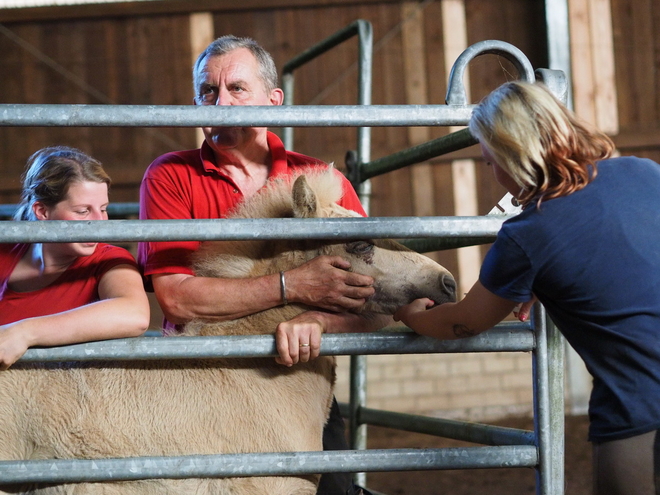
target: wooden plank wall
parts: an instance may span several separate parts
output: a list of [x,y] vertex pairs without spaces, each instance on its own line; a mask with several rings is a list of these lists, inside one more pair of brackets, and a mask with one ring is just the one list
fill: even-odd
[[[190,102],[188,22],[189,15],[169,16],[5,24],[5,28],[20,39],[22,45],[0,32],[0,102],[5,103],[56,103],[181,104]],[[177,147],[194,147],[194,129],[86,128],[1,128],[0,133],[0,184],[2,202],[14,201],[19,184],[18,178],[28,155],[44,146],[63,144],[78,147],[103,161],[115,183],[112,192],[112,201],[136,201],[137,187],[147,164],[159,154]]]
[[[88,11],[85,17],[70,19],[15,20],[3,24],[0,35],[0,103],[66,103],[189,104],[192,96],[190,80],[191,42],[190,15],[184,12],[152,15],[145,13],[94,18]],[[417,2],[306,2],[295,2],[297,8],[269,8],[267,3],[252,2],[255,8],[218,10],[211,14],[216,35],[230,33],[255,37],[273,54],[279,66],[304,49],[357,19],[366,19],[374,24],[374,104],[399,104],[420,101],[444,103],[447,74],[443,56],[449,49],[443,26],[443,0]],[[137,185],[146,165],[156,156],[168,150],[196,146],[195,132],[189,129],[79,128],[1,128],[0,133],[0,202],[16,201],[20,171],[29,154],[44,145],[67,144],[80,147],[104,161],[115,181],[113,201],[136,201]],[[659,83],[660,6],[652,0],[611,0],[617,106],[620,129],[616,142],[623,153],[634,152],[658,159],[660,116]],[[468,44],[485,39],[499,39],[511,42],[526,53],[535,67],[547,67],[542,0],[464,0]],[[421,182],[415,169],[401,170],[373,180],[372,215],[454,214],[454,196],[450,161],[444,158],[426,164]],[[296,104],[351,104],[357,101],[356,80],[357,42],[350,41],[297,72]],[[296,149],[342,165],[344,153],[355,146],[355,129],[347,128],[297,129]],[[470,68],[470,88],[474,102],[515,74],[509,62],[491,56],[475,59]],[[419,135],[435,138],[448,132],[442,128],[420,129],[374,128],[372,157],[376,158],[417,143]],[[490,172],[476,163],[477,213],[487,213],[503,191],[486,175]],[[475,148],[459,155],[463,157],[477,156]],[[423,54],[412,61],[417,46],[423,47]]]
[[634,154],[647,157],[660,162],[660,55],[660,4],[655,0],[610,0],[612,9],[613,41],[615,60],[615,75],[618,103],[619,135],[614,138],[622,154]]
[[[189,26],[204,25],[204,14],[178,13],[4,23],[4,27],[23,43],[0,33],[0,73],[10,76],[0,78],[0,103],[108,103],[131,104],[190,104],[192,96],[190,69],[199,33]],[[377,2],[283,8],[213,11],[212,19],[216,36],[229,33],[255,38],[274,55],[278,67],[303,50],[360,18],[372,22],[374,31],[373,104],[444,103],[448,70],[445,64],[445,46],[454,34],[443,32],[443,2],[428,0],[420,2]],[[114,179],[111,201],[135,201],[141,174],[153,158],[168,150],[195,147],[198,138],[192,129],[91,128],[0,128],[0,202],[14,202],[17,198],[20,171],[30,153],[46,145],[65,144],[79,147],[101,160]],[[372,216],[432,215],[453,215],[455,202],[451,161],[435,160],[426,164],[373,179]],[[543,20],[542,2],[525,0],[463,0],[468,44],[485,39],[499,39],[512,42],[527,54],[534,66],[546,66]],[[357,40],[351,40],[296,72],[296,104],[353,104],[357,102]],[[308,128],[296,130],[296,150],[333,162],[341,169],[346,151],[356,147],[356,130],[352,128]],[[449,132],[441,128],[373,128],[372,158],[376,158]],[[470,91],[477,99],[516,74],[509,63],[492,56],[474,60]],[[488,212],[504,191],[482,175],[486,170],[478,165],[475,169],[478,190],[474,212],[481,214]],[[459,268],[454,251],[432,255],[454,272]]]

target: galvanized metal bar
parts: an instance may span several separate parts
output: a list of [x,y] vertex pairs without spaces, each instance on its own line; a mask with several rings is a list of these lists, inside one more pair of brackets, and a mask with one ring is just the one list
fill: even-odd
[[548,357],[548,341],[545,312],[541,304],[535,304],[533,315],[533,324],[536,336],[536,347],[533,353],[533,359],[535,410],[534,418],[539,458],[539,463],[537,467],[537,476],[536,491],[538,495],[554,495],[552,489],[552,468],[550,455],[551,451],[551,443],[549,389],[548,370],[549,366]]
[[[107,340],[56,347],[28,349],[19,362],[24,363],[75,361],[185,359],[200,359],[248,357],[273,357],[277,355],[274,335],[252,335],[247,336],[185,337],[147,337]],[[428,337],[419,336],[411,331],[386,331],[366,333],[328,334],[322,337],[321,355],[448,353],[477,352],[530,352],[535,346],[533,334],[528,324],[512,322],[500,324],[487,332],[471,338],[452,341],[442,341]]]
[[366,378],[366,372],[367,362],[365,352],[363,352],[359,355],[352,355],[350,361],[349,390],[349,409],[348,413],[349,423],[349,444],[352,449],[358,449],[362,450],[366,449],[366,426],[360,420],[358,413],[362,408],[366,407],[366,389],[367,385]]
[[[570,40],[569,17],[569,9],[568,0],[545,0],[545,11],[547,34],[548,56],[548,67],[552,70],[558,70],[563,72],[567,81],[571,81],[571,59]],[[571,85],[568,83],[566,97],[563,101],[570,109],[572,106]]]
[[208,126],[279,127],[291,126],[302,127],[364,126],[371,127],[467,125],[473,106],[415,105],[358,105],[252,106],[134,105],[78,105],[56,104],[1,104],[0,109],[0,126],[53,126],[68,127],[87,126],[110,127],[204,127]]
[[390,217],[299,219],[240,219],[162,220],[52,221],[41,222],[15,221],[0,222],[0,242],[8,243],[55,242],[123,242],[197,240],[203,241],[216,240],[238,240],[311,239],[342,240],[349,239],[430,237],[445,236],[451,238],[490,237],[496,235],[506,217],[485,216],[481,217]]
[[[373,31],[371,23],[362,21],[358,26],[359,35],[358,80],[358,105],[370,106],[372,102]],[[371,127],[358,127],[357,132],[357,157],[358,163],[363,163],[371,160]],[[370,212],[371,184],[367,179],[369,178],[360,177],[359,181],[356,185],[356,190],[360,200],[368,215]]]
[[[367,427],[359,422],[356,412],[367,404],[367,359],[365,355],[352,355],[350,361],[350,401],[351,405],[350,426],[351,448],[362,450],[367,449]],[[358,26],[359,55],[358,60],[358,105],[371,105],[372,87],[373,30],[371,23],[363,21]],[[357,158],[359,162],[369,161],[371,156],[371,127],[357,127]],[[356,191],[366,213],[370,214],[371,182],[361,179]],[[355,472],[354,481],[359,486],[365,486],[367,481],[365,471]]]
[[283,475],[290,476],[315,473],[350,472],[357,468],[364,471],[389,471],[533,467],[538,460],[534,446],[513,446],[430,449],[387,449],[282,453],[231,454],[82,460],[0,461],[0,484],[123,481],[154,479],[210,478]]
[[471,146],[479,142],[470,134],[469,129],[464,129],[447,135],[387,156],[368,162],[360,162],[360,178],[364,180],[390,172],[407,166],[425,161],[435,157]]
[[546,330],[548,345],[548,356],[549,434],[550,442],[547,453],[551,480],[551,494],[556,495],[564,495],[564,464],[565,456],[564,447],[565,443],[564,434],[565,429],[564,388],[564,359],[565,343],[562,335],[546,313]]
[[[564,428],[564,360],[565,342],[553,322],[548,318],[546,322],[548,336],[550,413],[550,435],[551,443],[549,447],[550,467],[552,474],[552,495],[564,495]],[[545,4],[548,45],[548,57],[549,69],[555,72],[561,71],[565,87],[562,102],[572,109],[573,104],[570,81],[572,80],[571,71],[569,15],[568,0],[546,0]],[[541,76],[546,84],[551,88],[557,85],[558,75],[549,75],[547,70],[543,71],[537,70],[537,77]],[[568,369],[567,383],[574,379]]]
[[[295,79],[293,73],[286,73],[282,75],[282,89],[284,93],[283,104],[285,106],[293,106],[295,93]],[[286,150],[290,151],[294,151],[294,127],[287,126],[282,128],[282,141]]]
[[[464,441],[489,445],[535,445],[535,435],[533,431],[524,430],[463,421],[457,421],[439,418],[366,408],[358,410],[360,422],[367,425],[384,427]],[[341,403],[342,415],[346,409]]]

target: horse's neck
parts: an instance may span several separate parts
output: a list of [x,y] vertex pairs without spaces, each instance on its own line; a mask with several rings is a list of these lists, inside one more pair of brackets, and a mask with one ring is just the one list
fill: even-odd
[[306,307],[295,304],[291,304],[284,306],[279,306],[237,319],[228,321],[210,321],[194,320],[185,326],[183,335],[217,336],[218,335],[251,335],[274,334],[279,323],[289,320],[306,311]]

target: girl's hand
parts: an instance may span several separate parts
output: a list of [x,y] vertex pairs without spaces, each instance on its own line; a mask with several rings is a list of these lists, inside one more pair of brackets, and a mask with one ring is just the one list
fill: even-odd
[[524,322],[528,320],[530,316],[531,311],[534,304],[539,300],[534,296],[531,300],[524,303],[518,304],[513,310],[513,315],[520,320],[518,321]]
[[430,308],[436,304],[431,299],[425,298],[421,298],[412,302],[407,305],[403,306],[397,310],[393,317],[395,321],[401,321],[410,327],[409,322],[411,317]]
[[9,324],[5,325],[0,325],[0,370],[6,370],[24,355],[29,346],[28,345],[26,340],[21,334],[18,328],[14,328],[16,324]]

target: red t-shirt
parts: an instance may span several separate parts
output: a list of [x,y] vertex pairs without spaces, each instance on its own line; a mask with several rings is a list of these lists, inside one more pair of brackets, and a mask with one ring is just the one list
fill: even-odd
[[137,267],[133,257],[126,249],[106,244],[98,244],[92,255],[79,257],[51,284],[38,290],[26,292],[16,292],[8,288],[8,280],[15,267],[28,249],[29,244],[0,244],[0,324],[6,324],[26,318],[54,314],[76,308],[99,300],[98,286],[103,275],[115,266],[126,264]]
[[[244,200],[240,190],[222,170],[222,164],[216,164],[213,150],[204,142],[201,149],[174,152],[163,155],[154,161],[145,173],[140,192],[140,219],[213,219],[226,217],[236,205]],[[199,247],[200,241],[141,242],[138,249],[138,261],[146,276],[158,273],[178,273],[194,275],[191,266],[191,256]],[[323,161],[297,153],[286,151],[280,139],[269,131],[267,138],[272,160],[269,178],[284,175],[291,175],[302,167],[317,166],[328,167]],[[338,204],[362,215],[366,215],[351,184],[340,172],[336,171],[343,181],[343,197]]]

